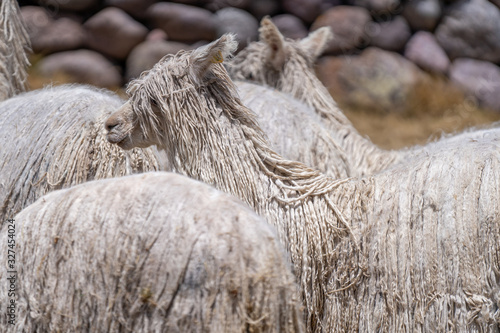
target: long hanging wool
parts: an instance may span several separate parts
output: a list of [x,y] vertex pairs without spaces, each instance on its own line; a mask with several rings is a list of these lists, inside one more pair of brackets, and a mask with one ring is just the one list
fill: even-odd
[[[11,326],[6,315],[0,316],[0,331],[9,328],[9,332],[247,332],[304,332],[301,307],[289,262],[274,233],[268,225],[241,201],[202,183],[174,174],[157,172],[91,182],[47,194],[15,217],[15,234],[17,255],[16,324]],[[8,227],[4,224],[0,237],[2,244],[7,244]],[[6,265],[0,265],[0,280],[7,281]],[[0,298],[8,302],[7,288],[0,288]]]
[[30,64],[26,52],[31,49],[30,40],[21,18],[18,4],[16,0],[2,0],[0,3],[0,102],[20,92],[25,91],[25,83],[27,76],[26,68]]
[[123,101],[114,94],[87,86],[67,85],[58,87],[51,87],[18,95],[0,103],[0,215],[1,221],[12,217],[22,209],[49,191],[64,188],[90,180],[114,177],[159,169],[159,155],[155,149],[135,149],[129,152],[125,152],[107,141],[103,122],[111,113],[122,105]]
[[[126,149],[148,143],[166,150],[177,172],[210,184],[245,201],[277,229],[280,239],[290,254],[306,311],[305,318],[307,329],[311,332],[359,331],[364,332],[433,332],[466,331],[498,332],[500,323],[500,186],[500,152],[497,141],[484,139],[468,145],[457,144],[436,152],[409,165],[397,167],[368,178],[339,180],[335,181],[297,162],[285,160],[269,148],[252,112],[242,104],[236,93],[236,89],[222,65],[211,63],[235,50],[235,41],[229,34],[215,42],[197,50],[163,58],[155,67],[130,84],[128,91],[130,100],[107,120],[109,140]],[[475,163],[463,163],[465,157]]]
[[[389,151],[380,149],[367,138],[360,135],[341,111],[325,87],[316,76],[313,67],[314,62],[321,53],[332,35],[328,28],[322,28],[310,34],[307,38],[297,41],[284,38],[270,19],[264,18],[261,23],[260,34],[260,41],[251,43],[235,57],[231,60],[227,66],[232,78],[238,80],[248,80],[264,84],[291,95],[311,107],[320,115],[323,122],[338,146],[342,147],[347,156],[351,176],[369,175],[388,168],[400,162],[404,163],[413,158],[427,154],[427,150],[434,148],[417,146],[410,149],[405,149],[398,151]],[[449,140],[472,140],[481,134],[473,132],[467,132],[450,139],[443,139],[437,144],[446,146]],[[493,128],[490,133],[500,136]]]
[[299,161],[333,178],[346,178],[350,173],[347,157],[343,149],[337,145],[336,140],[330,136],[330,132],[324,125],[320,117],[311,108],[289,96],[273,89],[248,82],[236,82],[239,95],[245,106],[255,111],[259,123],[267,137],[268,141],[276,152],[288,159]]

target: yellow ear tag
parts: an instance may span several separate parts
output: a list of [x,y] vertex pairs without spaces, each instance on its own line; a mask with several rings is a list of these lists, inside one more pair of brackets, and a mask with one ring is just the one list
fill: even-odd
[[222,63],[224,61],[223,56],[220,50],[211,58],[210,62],[215,64],[216,63]]

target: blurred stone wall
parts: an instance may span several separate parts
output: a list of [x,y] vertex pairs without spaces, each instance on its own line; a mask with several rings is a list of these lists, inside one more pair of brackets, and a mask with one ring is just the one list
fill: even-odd
[[457,85],[481,106],[500,112],[500,0],[280,0],[188,0],[166,1],[144,0],[20,0],[22,14],[27,24],[35,53],[43,56],[34,69],[47,77],[60,72],[76,81],[107,87],[121,86],[150,67],[166,54],[200,46],[227,32],[237,32],[241,50],[248,42],[257,40],[259,19],[268,14],[286,37],[303,38],[311,31],[323,26],[330,26],[335,36],[318,64],[318,73],[325,85],[334,90],[339,91],[359,107],[371,107],[375,104],[383,109],[397,111],[399,105],[403,104],[415,85],[428,75],[441,76]]

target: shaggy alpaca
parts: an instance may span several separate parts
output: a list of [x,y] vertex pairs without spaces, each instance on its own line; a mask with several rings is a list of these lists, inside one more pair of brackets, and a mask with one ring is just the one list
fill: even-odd
[[[1,315],[1,327],[11,327],[18,332],[295,332],[303,332],[302,315],[290,265],[271,228],[243,203],[202,183],[174,174],[158,172],[91,182],[48,194],[18,214],[13,223],[4,223],[0,239],[7,245],[9,230],[15,230],[17,270],[16,291],[16,326],[8,325],[9,316]],[[13,297],[8,296],[8,287],[0,289],[0,298],[6,302]],[[5,282],[9,276],[6,265],[1,265],[0,278]]]
[[[346,153],[352,176],[356,176],[372,174],[385,169],[399,162],[406,162],[410,159],[427,154],[428,147],[416,147],[399,151],[388,151],[380,149],[369,140],[359,134],[338,107],[326,89],[316,76],[313,67],[314,62],[322,52],[326,44],[331,37],[331,31],[327,28],[322,28],[312,33],[305,39],[298,41],[285,39],[269,18],[264,18],[261,23],[260,34],[260,41],[252,43],[232,60],[227,67],[232,78],[238,80],[249,80],[268,85],[289,94],[311,106],[319,115],[335,141]],[[468,140],[480,135],[473,132],[469,132],[458,135],[452,139],[444,139],[439,141],[438,145],[447,145],[449,140]]]
[[256,112],[257,120],[260,125],[273,149],[279,154],[288,159],[299,161],[333,178],[346,178],[350,173],[345,151],[337,145],[320,118],[313,110],[302,103],[278,91],[248,82],[237,82],[236,86],[241,99],[245,106]]
[[117,108],[123,104],[123,100],[111,93],[85,86],[61,86],[21,94],[0,103],[0,135],[2,143],[0,149],[0,221],[11,218],[22,209],[49,191],[75,185],[89,180],[106,178],[159,169],[158,154],[152,149],[135,149],[130,152],[125,152],[107,141],[103,124],[105,119]]
[[[285,160],[270,149],[250,110],[243,105],[237,96],[235,87],[220,61],[235,49],[235,42],[229,34],[214,42],[191,52],[185,52],[163,58],[154,68],[131,83],[128,89],[130,99],[106,121],[108,140],[126,149],[138,146],[155,145],[166,150],[177,172],[210,184],[245,201],[278,230],[279,238],[290,254],[306,311],[305,319],[308,330],[312,332],[358,331],[367,332],[425,331],[430,332],[459,331],[498,331],[500,292],[500,149],[491,150],[492,141],[481,140],[472,145],[452,145],[445,151],[369,178],[335,181],[297,162]],[[462,164],[465,155],[476,164]]]
[[[26,55],[23,45],[27,44],[26,32],[21,19],[17,2],[6,0],[1,3],[1,15],[2,31],[0,35],[0,83],[6,92],[4,96],[10,98],[0,103],[0,135],[2,139],[0,149],[0,222],[9,218],[50,190],[66,187],[90,180],[105,178],[147,171],[158,170],[160,155],[154,150],[135,150],[129,153],[124,153],[106,141],[102,123],[113,111],[125,102],[111,93],[80,85],[48,88],[11,97],[21,89],[26,75]],[[10,79],[2,81],[2,74]]]
[[25,83],[27,76],[26,67],[30,64],[26,52],[30,48],[30,44],[29,37],[20,17],[18,3],[14,0],[2,0],[0,4],[0,102],[16,94],[25,90]]

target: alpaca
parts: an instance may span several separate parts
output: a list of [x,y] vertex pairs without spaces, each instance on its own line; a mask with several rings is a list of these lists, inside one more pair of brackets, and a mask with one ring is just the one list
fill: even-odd
[[[295,41],[284,38],[269,18],[264,18],[261,23],[260,34],[260,41],[252,43],[231,60],[227,66],[232,78],[236,80],[249,80],[273,87],[294,97],[312,107],[320,116],[338,146],[342,147],[346,153],[352,176],[359,176],[373,174],[401,162],[405,163],[419,156],[427,154],[428,146],[417,146],[396,151],[388,151],[379,148],[368,139],[360,135],[341,111],[327,90],[315,75],[313,67],[314,62],[321,53],[332,35],[329,28],[321,28],[311,34],[303,40]],[[456,136],[452,141],[473,139],[477,134],[473,132],[468,132]],[[449,139],[441,139],[438,144],[446,146]],[[491,133],[497,131],[492,128]]]
[[[47,194],[17,215],[12,223],[4,224],[0,238],[6,245],[10,235],[14,234],[16,258],[16,318],[14,327],[8,324],[9,316],[1,315],[1,327],[11,327],[17,332],[211,332],[303,332],[301,308],[289,262],[273,231],[264,221],[239,200],[202,183],[174,174],[156,172],[90,182]],[[0,277],[4,281],[10,276],[5,265],[0,266]],[[8,303],[8,287],[0,289],[0,298]]]
[[[85,181],[156,170],[165,163],[161,155],[154,149],[136,150],[125,153],[107,142],[102,124],[112,111],[119,107],[124,101],[109,92],[82,85],[69,85],[55,88],[49,87],[44,89],[16,95],[21,90],[26,76],[27,56],[23,46],[28,44],[27,34],[16,1],[6,0],[1,2],[0,64],[0,91],[5,87],[3,96],[9,98],[0,102],[0,135],[1,139],[0,151],[0,223],[9,218],[50,190],[71,186]],[[2,75],[10,79],[2,79]]]
[[26,52],[31,48],[28,34],[22,22],[17,1],[13,0],[2,0],[0,4],[0,102],[20,92],[25,91],[25,83],[27,76],[26,68],[30,64]]
[[154,149],[135,149],[127,153],[107,141],[103,123],[112,112],[123,104],[123,100],[111,93],[86,86],[67,85],[34,91],[18,95],[0,103],[0,135],[2,143],[0,149],[0,221],[11,218],[22,209],[49,191],[70,186],[91,180],[126,175],[134,173],[158,170],[161,164],[161,155]]
[[[499,330],[500,272],[500,149],[490,149],[499,143],[483,139],[468,145],[456,144],[408,164],[365,178],[334,180],[300,163],[283,159],[270,148],[251,111],[243,105],[237,95],[235,86],[221,63],[236,47],[232,35],[225,35],[216,41],[193,51],[165,57],[152,69],[131,82],[127,90],[130,99],[106,121],[109,141],[125,149],[141,146],[156,145],[167,152],[176,172],[204,182],[240,198],[277,229],[279,238],[290,255],[306,312],[304,318],[308,331],[414,332],[477,331],[494,332]],[[465,156],[476,163],[462,164]]]

